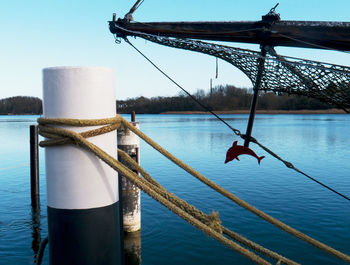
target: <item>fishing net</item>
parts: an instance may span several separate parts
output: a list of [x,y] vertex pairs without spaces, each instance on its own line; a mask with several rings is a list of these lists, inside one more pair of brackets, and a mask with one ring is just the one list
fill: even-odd
[[[267,50],[260,87],[261,90],[282,93],[295,94],[315,98],[325,103],[344,110],[349,113],[350,105],[350,67],[343,66],[308,60],[298,58],[281,56],[277,54],[273,48]],[[134,35],[159,44],[172,47],[200,52],[223,59],[241,70],[251,81],[255,85],[259,68],[258,59],[262,57],[260,52],[221,45],[196,40],[173,38],[140,33],[132,33]]]

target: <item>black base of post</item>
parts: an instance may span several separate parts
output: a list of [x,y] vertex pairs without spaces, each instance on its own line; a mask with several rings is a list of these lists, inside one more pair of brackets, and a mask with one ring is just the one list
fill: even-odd
[[48,207],[49,238],[50,260],[50,265],[78,265],[76,264],[93,265],[99,264],[108,265],[120,265],[121,253],[120,249],[119,218],[119,202],[109,206],[91,209],[81,209],[77,210],[57,209]]

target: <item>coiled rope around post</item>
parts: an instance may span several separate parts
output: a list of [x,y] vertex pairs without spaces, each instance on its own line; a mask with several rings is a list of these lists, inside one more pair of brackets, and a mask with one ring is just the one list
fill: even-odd
[[190,214],[194,216],[201,221],[220,233],[224,233],[232,239],[270,258],[280,261],[285,264],[299,264],[297,263],[261,246],[258,244],[230,230],[222,225],[220,220],[218,219],[218,215],[215,213],[208,215],[199,210],[192,205],[174,195],[175,194],[170,193],[150,176],[137,162],[130,157],[127,153],[120,149],[118,149],[118,155],[120,155],[124,162],[126,162],[130,168],[138,172],[149,182],[161,189],[172,202],[185,211]]
[[[268,265],[271,264],[257,255],[225,237],[220,233],[211,228],[207,225],[201,222],[169,201],[168,199],[161,196],[154,190],[156,190],[155,185],[151,184],[129,169],[120,162],[96,146],[85,139],[81,134],[63,129],[44,126],[43,124],[50,125],[50,119],[38,119],[40,134],[45,137],[52,137],[53,141],[44,141],[40,143],[40,146],[45,147],[54,146],[58,144],[61,145],[67,143],[74,143],[90,151],[114,169],[120,174],[126,177],[147,194],[160,203],[195,227],[201,230],[206,234],[234,250],[258,264]],[[75,122],[70,123],[69,119],[54,120],[54,124],[59,125],[65,125],[82,126],[80,125],[73,125]],[[85,132],[91,135],[98,135],[98,129]],[[97,124],[92,121],[86,120],[89,126]],[[110,126],[108,125],[101,128],[103,130]],[[84,120],[81,120],[84,124]]]
[[[72,140],[62,139],[67,137],[73,140],[73,142],[89,150],[99,157],[109,165],[121,174],[126,176],[140,188],[153,198],[160,202],[172,211],[194,226],[200,229],[207,234],[252,260],[260,264],[269,264],[258,256],[226,238],[208,226],[189,215],[174,204],[168,205],[167,201],[164,197],[160,196],[143,180],[138,179],[138,175],[136,174],[99,148],[84,139],[84,134],[93,136],[100,134],[99,130],[103,131],[110,130],[114,126],[120,126],[119,122],[133,132],[169,159],[195,177],[210,187],[239,205],[279,228],[330,254],[344,261],[350,263],[350,257],[343,253],[330,247],[325,244],[310,237],[272,217],[249,204],[205,177],[171,154],[140,131],[131,125],[119,115],[111,119],[104,119],[104,123],[99,120],[85,120],[63,119],[47,119],[39,118],[38,121],[40,125],[39,128],[41,136],[52,138],[55,145],[58,144],[64,144]],[[105,125],[110,124],[99,129],[93,130],[80,134],[62,129],[50,127],[44,125],[61,125],[82,126]],[[49,146],[54,144],[48,142],[43,142],[40,146]]]
[[[152,189],[157,189],[158,194],[169,200],[181,209],[193,216],[220,234],[223,232],[230,237],[248,247],[282,263],[296,265],[297,263],[280,255],[257,244],[230,230],[222,226],[216,214],[207,215],[181,199],[170,193],[157,182],[127,154],[123,150],[118,150],[118,154],[122,157],[123,160],[129,164],[131,168],[140,172],[148,182],[157,187]],[[115,124],[105,126],[100,129],[97,129],[81,133],[82,136],[95,136],[99,134],[99,132],[107,132],[111,129],[120,126],[119,119],[114,119],[105,120],[104,122],[86,121],[86,125],[92,126],[105,124],[107,122],[115,122]],[[42,136],[51,137],[53,140],[41,142],[41,146],[48,146],[61,145],[75,142],[69,138],[63,138],[52,133],[52,128],[47,130],[40,127]],[[54,125],[61,125],[65,124],[66,120],[54,119]],[[81,126],[81,122],[73,121],[69,125]],[[44,120],[41,125],[50,124],[50,121]]]

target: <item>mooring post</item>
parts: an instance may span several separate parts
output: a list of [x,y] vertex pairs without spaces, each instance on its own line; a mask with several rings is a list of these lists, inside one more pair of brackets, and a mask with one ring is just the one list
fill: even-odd
[[[140,199],[140,189],[135,185],[123,176],[121,176],[119,182],[121,186],[121,197],[123,213],[123,226],[125,232],[134,232],[140,230],[141,226]],[[140,144],[139,137],[125,127],[121,127],[118,131],[118,148],[124,151],[130,156],[138,163],[140,163]],[[134,127],[139,128],[139,122],[131,122]],[[119,156],[119,160],[123,163],[123,159]],[[136,118],[133,113],[132,115],[132,120]]]
[[[137,265],[141,264],[141,219],[140,196],[140,189],[135,185],[123,176],[120,176],[119,181],[121,197],[122,211],[123,218],[122,218],[124,233],[124,238],[123,242],[124,246],[124,264]],[[129,129],[121,127],[118,131],[118,148],[124,151],[138,163],[140,163],[140,144],[139,137],[129,130]],[[139,127],[139,123],[135,121],[135,112],[131,112],[131,124],[137,128]],[[123,159],[119,156],[118,158],[123,164]]]
[[257,104],[258,97],[261,84],[262,76],[263,76],[265,60],[266,52],[266,47],[262,45],[261,50],[261,57],[258,58],[258,72],[256,78],[255,84],[253,90],[253,97],[251,102],[249,118],[246,132],[245,137],[244,147],[249,147],[253,125],[254,121]]
[[[93,265],[97,264],[112,265],[121,264],[118,184],[118,174],[106,164],[88,151],[74,144],[51,147],[45,149],[47,188],[47,206],[48,221],[50,265],[76,264]],[[116,113],[115,104],[115,88],[114,71],[108,68],[100,67],[54,67],[43,69],[43,113],[45,118],[101,119],[115,117]],[[116,132],[109,132],[102,135],[92,137],[88,140],[112,156],[117,158],[117,141]],[[68,129],[80,132],[98,128],[99,126],[81,128],[77,127],[69,127]]]
[[37,255],[40,245],[41,241],[40,222],[40,200],[39,177],[39,167],[38,132],[38,125],[30,125],[29,129],[30,141],[30,186],[31,190],[32,222],[31,224],[32,228],[32,249],[34,253],[34,257],[35,263],[37,259]]
[[31,198],[31,205],[34,211],[37,211],[40,207],[39,181],[39,167],[38,146],[38,134],[37,125],[30,125],[30,176]]
[[135,111],[132,111],[131,116],[131,122],[135,122]]

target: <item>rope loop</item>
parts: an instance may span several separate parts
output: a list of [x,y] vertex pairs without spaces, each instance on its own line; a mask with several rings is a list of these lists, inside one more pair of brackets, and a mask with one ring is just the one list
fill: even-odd
[[82,137],[87,138],[96,136],[111,132],[119,128],[121,124],[121,117],[122,116],[118,115],[112,118],[96,119],[67,119],[59,118],[61,119],[47,118],[38,118],[39,127],[38,125],[40,135],[42,135],[50,140],[41,141],[40,144],[41,147],[46,147],[59,145],[72,144],[79,144],[74,140],[75,138],[70,136],[68,133],[63,136],[57,135],[59,134],[56,128],[51,125],[61,126],[65,125],[66,126],[80,127],[93,126],[103,126],[98,128],[89,130],[81,133],[80,134]]
[[[50,138],[52,140],[41,142],[40,146],[51,146],[58,143],[61,144],[74,142],[78,145],[86,149],[94,154],[114,169],[120,174],[126,177],[138,187],[154,199],[198,229],[258,264],[270,264],[270,263],[233,241],[222,235],[215,227],[220,227],[225,234],[233,237],[237,241],[250,247],[255,250],[259,249],[264,254],[277,260],[282,260],[286,264],[297,264],[277,254],[272,254],[258,247],[256,243],[237,237],[235,233],[222,226],[217,213],[213,213],[208,216],[202,213],[197,209],[171,194],[154,181],[147,181],[148,177],[142,178],[130,169],[95,145],[85,139],[85,135],[88,137],[111,131],[113,126],[115,130],[121,126],[124,126],[141,138],[147,143],[170,160],[208,186],[242,207],[274,225],[280,229],[324,251],[350,264],[350,256],[347,255],[315,239],[310,237],[261,211],[205,177],[195,170],[174,156],[119,115],[111,119],[91,120],[61,119],[46,119],[42,118],[38,119],[40,135]],[[51,126],[53,125],[90,126],[97,125],[105,125],[105,126],[82,133],[78,133],[64,129]]]
[[[39,131],[40,135],[51,138],[52,140],[41,142],[41,146],[52,146],[54,141],[65,141],[69,143],[73,142],[82,147],[90,151],[114,169],[120,174],[124,176],[147,194],[186,221],[203,232],[258,264],[270,265],[270,263],[254,253],[235,242],[222,235],[221,222],[217,213],[212,214],[208,217],[192,206],[183,201],[188,210],[185,210],[181,205],[182,200],[168,192],[157,183],[153,183],[142,178],[137,174],[114,158],[84,138],[82,133],[78,133],[64,129],[50,126],[54,124],[65,125],[63,120],[61,119],[54,120],[41,118],[39,121]],[[86,120],[82,121],[68,119],[67,124],[77,126],[83,126]],[[133,127],[125,120],[120,115],[117,119],[121,119],[121,123],[118,122],[114,123],[120,125],[122,124],[128,128]],[[287,261],[287,264],[296,264],[295,262],[288,263],[289,260],[277,254],[277,258],[281,257]],[[106,124],[105,122],[97,123],[102,124]],[[90,121],[86,122],[91,125]]]
[[38,118],[37,122],[41,125],[57,125],[74,126],[78,127],[91,126],[97,126],[102,125],[113,124],[121,121],[121,117],[120,115],[116,115],[116,116],[111,118],[95,119],[80,119],[60,118]]

